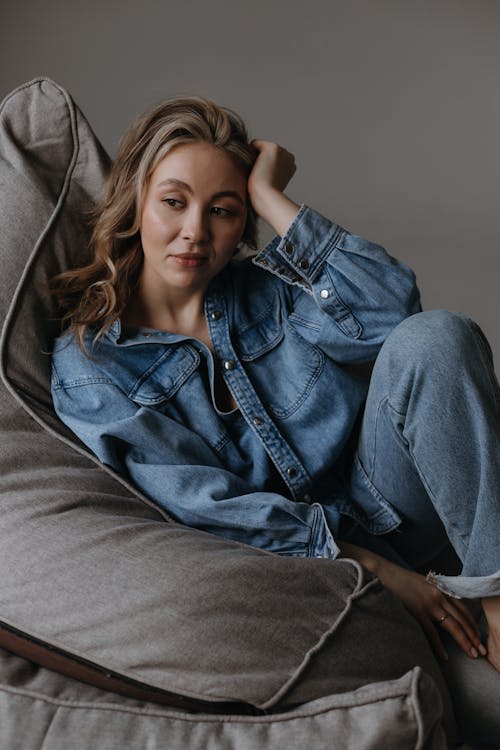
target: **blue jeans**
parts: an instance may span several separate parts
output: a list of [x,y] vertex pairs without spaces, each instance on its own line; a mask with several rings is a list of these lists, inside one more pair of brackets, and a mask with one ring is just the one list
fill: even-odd
[[[406,319],[391,332],[380,351],[373,370],[351,476],[351,496],[361,505],[376,498],[387,501],[400,514],[402,521],[398,528],[382,537],[395,553],[412,567],[425,565],[450,541],[463,564],[461,576],[432,576],[432,580],[448,594],[470,597],[500,595],[500,388],[494,373],[491,349],[479,326],[465,315],[441,310],[417,313]],[[377,550],[377,544],[357,527],[346,539]]]

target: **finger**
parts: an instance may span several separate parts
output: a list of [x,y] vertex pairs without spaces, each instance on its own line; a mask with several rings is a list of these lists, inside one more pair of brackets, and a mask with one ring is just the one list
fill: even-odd
[[468,633],[464,628],[462,623],[458,618],[455,613],[452,614],[447,612],[445,619],[439,623],[440,627],[448,632],[450,635],[468,656],[474,659],[478,657],[479,653],[475,645],[476,636],[474,634],[474,640],[471,639]]
[[269,142],[265,140],[261,139],[252,139],[250,143],[255,147],[260,150],[263,147]]
[[270,141],[262,139],[253,139],[250,143],[260,152],[264,150],[276,152],[274,153],[278,154],[282,154],[292,158],[293,159],[295,158],[293,153],[289,151],[283,146],[274,141]]
[[272,150],[278,152],[281,147],[276,142],[270,141],[263,139],[252,139],[251,144],[260,152],[264,150]]
[[459,604],[455,602],[448,602],[444,607],[447,612],[457,620],[458,620],[466,632],[473,641],[478,641],[480,640],[478,628],[473,618],[466,616],[468,615],[468,611],[465,605],[459,606]]
[[464,611],[464,609],[469,613],[467,607],[461,603],[448,601],[444,608],[447,614],[459,624],[471,644],[468,653],[474,658],[476,658],[473,649],[485,656],[486,650],[482,644],[480,635],[476,624],[472,617],[470,619]]

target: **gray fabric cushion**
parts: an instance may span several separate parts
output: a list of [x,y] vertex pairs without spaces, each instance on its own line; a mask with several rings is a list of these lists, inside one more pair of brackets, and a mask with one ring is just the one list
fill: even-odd
[[[121,697],[74,681],[30,664],[0,649],[0,720],[2,747],[14,750],[85,748],[143,750],[187,750],[257,750],[277,748],[300,750],[309,746],[317,750],[410,750],[445,750],[446,744],[440,724],[440,697],[433,681],[417,667],[399,679],[370,685],[349,693],[322,698],[285,713],[248,717],[236,716],[190,715],[163,709],[156,705]],[[37,716],[36,721],[26,719]]]
[[448,697],[439,670],[420,629],[396,600],[354,562],[280,557],[172,523],[158,507],[96,461],[53,414],[49,388],[49,351],[57,328],[44,283],[60,269],[83,262],[87,252],[87,231],[81,216],[101,192],[108,161],[89,126],[65,90],[47,79],[38,79],[19,88],[2,103],[0,115],[0,255],[2,266],[0,305],[2,319],[0,417],[0,622],[89,664],[148,686],[209,703],[234,702],[269,710],[309,701],[381,680],[395,680],[418,664],[435,679],[446,704]]
[[[448,662],[443,665],[443,671],[451,692],[457,720],[463,739],[473,744],[476,750],[500,750],[500,676],[485,659],[474,661],[469,659],[450,636],[446,633],[445,644],[449,657]],[[471,609],[478,620],[484,637],[486,633],[486,622],[480,610],[478,602],[471,602]]]

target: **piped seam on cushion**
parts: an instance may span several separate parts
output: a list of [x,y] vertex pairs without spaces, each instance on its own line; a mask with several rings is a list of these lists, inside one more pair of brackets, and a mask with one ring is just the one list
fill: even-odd
[[309,649],[305,655],[301,663],[290,677],[277,692],[264,702],[255,704],[257,708],[266,709],[270,708],[283,698],[286,693],[290,690],[310,662],[312,658],[323,646],[326,641],[338,628],[351,610],[353,601],[362,596],[373,587],[381,586],[379,581],[376,577],[363,586],[360,585],[364,579],[364,574],[361,565],[355,560],[348,558],[342,558],[342,560],[351,563],[357,572],[357,582],[347,600],[344,608],[330,627],[321,636],[314,646]]
[[11,99],[22,91],[36,85],[40,87],[43,82],[51,85],[64,97],[68,113],[73,146],[71,156],[66,169],[59,194],[51,215],[39,235],[35,243],[16,288],[6,314],[4,323],[0,338],[0,376],[5,386],[14,398],[40,425],[45,426],[29,406],[20,396],[8,378],[6,365],[7,345],[13,321],[16,314],[20,296],[24,289],[25,283],[44,240],[52,227],[61,210],[69,191],[72,175],[76,164],[79,151],[78,132],[76,121],[76,115],[72,101],[67,92],[50,79],[41,77],[20,86],[4,99],[0,107],[0,113]]
[[[317,641],[306,653],[302,661],[290,677],[283,685],[268,698],[263,701],[251,701],[246,698],[245,702],[259,709],[266,710],[273,707],[293,686],[308,665],[312,658],[322,647],[326,641],[339,627],[351,609],[353,601],[362,596],[373,587],[380,586],[379,580],[375,578],[361,587],[364,576],[363,569],[357,561],[346,558],[341,559],[350,564],[357,570],[357,581],[342,610],[330,627],[321,635]],[[131,669],[125,669],[121,666],[111,664],[108,660],[106,664],[106,669],[120,676],[138,681],[145,686],[168,691],[187,698],[216,703],[231,700],[225,695],[200,693],[186,689],[159,684],[157,680],[145,679],[143,675],[137,673]],[[98,664],[92,661],[77,649],[59,643],[57,639],[51,638],[50,643],[53,647],[95,666]],[[47,644],[47,638],[23,627],[22,632],[29,637]],[[6,626],[19,630],[19,624],[10,622],[7,618],[1,618]],[[102,671],[102,661],[99,667]]]
[[16,388],[14,384],[7,375],[7,346],[13,322],[16,315],[20,297],[23,292],[27,278],[46,238],[58,217],[63,206],[69,191],[74,170],[78,161],[79,149],[79,143],[76,110],[73,102],[67,91],[49,78],[39,77],[23,84],[7,95],[0,105],[0,114],[11,99],[23,91],[35,86],[40,86],[44,83],[54,87],[63,97],[66,105],[72,139],[72,151],[57,200],[50,216],[35,243],[16,288],[6,314],[4,323],[0,338],[0,377],[8,391],[21,406],[43,429],[75,450],[81,455],[91,459],[100,468],[117,480],[135,496],[147,505],[153,508],[167,521],[172,521],[171,517],[159,506],[153,502],[115,472],[103,464],[90,452],[50,427],[31,407]]
[[[415,746],[415,750],[422,750],[424,746],[424,723],[419,704],[418,691],[419,680],[421,675],[419,674],[413,674],[409,694],[409,699],[413,712],[413,717],[417,727],[417,737]],[[421,671],[420,667],[415,668]]]
[[[18,688],[0,683],[0,692],[32,698],[57,707],[64,708],[111,711],[151,717],[165,718],[194,723],[217,724],[221,723],[254,725],[280,723],[327,714],[333,711],[355,709],[389,700],[401,700],[410,701],[413,707],[416,698],[418,704],[418,691],[416,687],[422,673],[421,668],[417,666],[399,678],[389,682],[372,683],[353,691],[320,698],[303,704],[295,709],[278,714],[251,716],[232,714],[206,714],[200,713],[190,714],[168,709],[154,709],[131,706],[127,707],[112,703],[58,699],[33,690]],[[419,749],[422,745],[416,745],[415,750]]]
[[[411,675],[410,692],[409,690],[408,701],[411,706],[413,713],[413,718],[417,727],[417,738],[414,750],[424,750],[428,746],[429,734],[426,730],[426,722],[422,711],[422,707],[419,693],[422,688],[421,682],[425,673],[428,679],[432,679],[429,674],[424,672],[420,666],[412,669]],[[438,700],[441,709],[440,718],[442,718],[443,712],[443,706],[439,690],[435,690],[435,700]]]

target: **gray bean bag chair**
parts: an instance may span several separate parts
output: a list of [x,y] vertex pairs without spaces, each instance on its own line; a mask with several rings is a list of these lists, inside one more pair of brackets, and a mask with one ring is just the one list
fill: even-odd
[[[56,418],[50,396],[50,349],[59,328],[46,287],[47,280],[64,268],[82,263],[87,256],[88,228],[84,215],[102,191],[109,161],[83,116],[64,89],[42,77],[20,87],[3,101],[0,112],[0,313],[2,321],[0,427],[0,745],[8,750],[76,748],[228,748],[367,748],[444,748],[458,739],[446,683],[421,630],[401,605],[355,562],[281,557],[176,524],[160,508],[99,462]],[[488,708],[480,723],[491,741],[491,712]],[[483,662],[489,680],[493,671]]]

